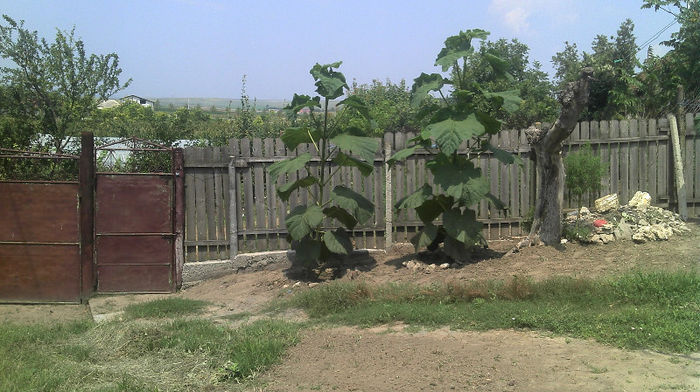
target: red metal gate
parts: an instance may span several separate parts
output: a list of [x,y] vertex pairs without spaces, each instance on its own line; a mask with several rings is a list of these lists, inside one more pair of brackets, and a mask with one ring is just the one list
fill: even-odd
[[0,162],[3,166],[0,175],[0,302],[80,302],[92,293],[92,223],[91,219],[92,207],[91,189],[86,186],[84,179],[92,176],[92,134],[82,137],[82,149],[91,153],[81,156],[0,149]]
[[[182,150],[166,148],[136,139],[131,140],[148,146],[143,148],[126,148],[133,152],[161,152],[168,155],[167,168],[161,172],[135,173],[96,173],[94,141],[92,133],[81,135],[81,156],[20,151],[0,148],[0,302],[84,302],[96,289],[101,292],[173,292],[180,286],[183,261],[184,194]],[[56,181],[55,170],[70,167],[70,178]],[[28,163],[42,160],[50,170]],[[22,174],[16,178],[12,175],[14,171]]]
[[[147,154],[164,153],[173,158],[166,163],[173,168],[168,172],[156,172],[151,168],[149,173],[128,173],[98,172],[96,178],[95,229],[95,260],[97,275],[97,292],[174,292],[181,283],[181,263],[177,261],[182,258],[182,207],[178,214],[177,203],[182,191],[182,150],[167,148],[134,138],[115,142],[99,147],[98,151],[128,150],[132,153],[143,153]],[[133,147],[121,147],[127,142],[133,143]]]

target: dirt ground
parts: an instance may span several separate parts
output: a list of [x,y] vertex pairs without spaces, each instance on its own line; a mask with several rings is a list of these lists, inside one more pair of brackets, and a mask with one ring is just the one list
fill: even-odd
[[[618,349],[591,341],[551,336],[542,333],[507,330],[476,332],[442,330],[414,332],[396,325],[367,329],[345,327],[305,331],[299,344],[289,351],[282,363],[261,376],[259,390],[281,391],[300,390],[342,391],[451,390],[509,391],[700,391],[700,352],[685,356]],[[411,246],[396,246],[389,254],[378,253],[360,260],[351,260],[339,278],[379,283],[399,281],[421,283],[451,280],[503,279],[518,275],[541,279],[557,275],[588,277],[619,274],[636,269],[700,270],[700,227],[694,224],[692,234],[672,237],[669,241],[640,244],[625,242],[597,245],[566,244],[565,248],[531,247],[509,257],[503,257],[516,241],[491,242],[489,249],[480,250],[472,263],[434,271],[412,271],[402,263],[413,260],[439,264],[444,260],[415,255]],[[284,265],[273,265],[262,271],[233,274],[203,282],[180,292],[176,296],[213,302],[205,315],[223,323],[233,323],[222,316],[244,312],[254,314],[249,320],[266,316],[258,314],[270,300],[310,289],[309,284],[324,283],[303,281]],[[86,306],[32,306],[0,305],[0,322],[10,320],[17,322],[49,321],[88,317]],[[104,314],[116,314],[128,304],[161,296],[127,296],[95,297],[90,306]],[[281,317],[297,320],[305,318],[301,311],[287,313]]]
[[420,333],[392,332],[392,328],[360,329],[343,327],[334,329],[308,331],[300,344],[291,349],[285,361],[264,376],[264,391],[436,391],[630,391],[699,390],[700,354],[694,357],[672,356],[649,352],[621,350],[582,340],[545,336],[538,333],[502,330],[483,332],[457,332],[444,329]]

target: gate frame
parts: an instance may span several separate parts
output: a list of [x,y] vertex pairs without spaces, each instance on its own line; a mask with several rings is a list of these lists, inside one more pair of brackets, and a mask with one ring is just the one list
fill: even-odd
[[[146,175],[150,174],[159,175],[168,174],[172,176],[172,190],[171,218],[173,238],[172,244],[173,248],[173,256],[171,274],[172,288],[171,292],[176,292],[182,287],[182,273],[184,266],[184,199],[185,195],[184,184],[184,156],[183,149],[178,147],[169,147],[136,137],[125,138],[94,148],[94,135],[90,132],[83,132],[91,138],[91,144],[89,151],[91,161],[84,164],[90,165],[92,171],[90,179],[91,183],[84,186],[90,187],[92,200],[91,205],[92,209],[91,213],[92,231],[90,248],[92,257],[91,272],[93,293],[97,292],[98,278],[96,273],[97,265],[95,257],[97,250],[94,244],[96,240],[96,192],[97,166],[96,154],[98,150],[129,151],[170,151],[171,157],[171,173],[138,173]],[[106,148],[130,141],[134,143],[134,148]],[[136,148],[137,142],[151,147]],[[128,175],[137,173],[115,173]],[[109,174],[102,172],[98,174]]]

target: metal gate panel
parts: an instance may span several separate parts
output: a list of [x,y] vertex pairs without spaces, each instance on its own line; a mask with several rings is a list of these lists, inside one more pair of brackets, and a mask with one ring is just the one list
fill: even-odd
[[0,297],[1,301],[34,302],[58,301],[63,302],[79,302],[81,293],[81,272],[78,197],[78,184],[70,182],[63,183],[21,182],[2,182],[0,187]]
[[173,177],[168,175],[98,174],[96,184],[96,209],[95,214],[97,287],[99,292],[170,292],[175,290],[173,243],[175,235],[173,231]]

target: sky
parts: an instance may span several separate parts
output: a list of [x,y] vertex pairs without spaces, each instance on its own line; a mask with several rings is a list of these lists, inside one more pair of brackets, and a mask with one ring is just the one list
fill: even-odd
[[[298,0],[294,1],[156,0],[87,0],[0,0],[0,13],[25,22],[25,26],[52,40],[57,29],[68,30],[75,26],[76,35],[84,40],[88,52],[100,54],[117,53],[124,76],[132,79],[131,87],[118,93],[117,97],[132,94],[150,98],[179,97],[239,98],[241,94],[241,78],[246,75],[248,96],[260,99],[291,99],[294,93],[312,94],[314,87],[309,70],[316,62],[324,64],[342,60],[341,70],[349,81],[368,84],[373,80],[400,82],[404,78],[409,85],[422,72],[430,73],[440,71],[433,63],[446,38],[462,30],[480,28],[489,31],[491,40],[516,38],[530,47],[530,60],[542,63],[544,71],[552,73],[551,57],[564,48],[564,42],[576,43],[580,49],[589,51],[592,40],[598,34],[614,35],[625,18],[633,19],[638,44],[642,43],[674,20],[670,14],[641,8],[642,0],[452,0],[415,1],[411,0]],[[657,45],[680,27],[675,23],[653,43],[655,53],[662,54],[668,49]],[[639,55],[646,56],[646,48]]]

